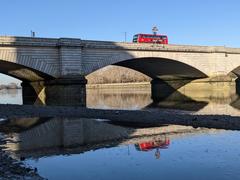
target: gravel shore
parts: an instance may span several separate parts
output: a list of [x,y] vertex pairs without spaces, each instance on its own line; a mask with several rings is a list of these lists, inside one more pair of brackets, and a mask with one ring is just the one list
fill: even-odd
[[187,111],[169,110],[130,110],[112,110],[92,109],[81,107],[50,106],[46,106],[18,105],[0,105],[0,118],[6,119],[9,118],[32,117],[77,117],[81,118],[102,119],[106,119],[110,120],[115,123],[128,124],[134,126],[154,126],[166,124],[184,125],[187,126],[200,127],[221,129],[236,130],[240,130],[240,117],[236,116],[222,115],[203,115],[195,114],[191,112]]
[[41,180],[45,179],[41,177],[37,174],[37,169],[35,169],[28,167],[24,166],[23,163],[13,159],[4,152],[1,145],[3,145],[5,142],[1,139],[3,139],[3,135],[0,134],[0,180]]

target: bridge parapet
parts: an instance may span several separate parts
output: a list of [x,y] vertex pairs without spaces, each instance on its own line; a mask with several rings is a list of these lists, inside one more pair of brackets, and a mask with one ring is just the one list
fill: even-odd
[[4,36],[0,36],[0,46],[30,46],[53,47],[65,46],[74,47],[92,48],[101,49],[112,49],[135,50],[158,51],[189,52],[212,53],[229,53],[240,54],[240,48],[233,48],[222,46],[201,46],[187,45],[183,45],[167,44],[169,45],[161,44],[136,43],[115,42],[107,41],[84,40],[77,38],[40,38],[24,37]]
[[52,47],[56,47],[58,45],[59,41],[58,39],[52,38],[38,38],[26,37],[22,37],[4,36],[0,36],[0,46],[39,46]]
[[82,46],[81,39],[71,38],[44,38],[26,37],[22,37],[4,36],[0,36],[0,46],[23,46],[42,47],[51,47],[66,46],[77,47]]
[[[167,45],[161,44],[135,43],[130,43],[103,41],[83,40],[75,38],[48,38],[0,36],[0,57],[1,63],[5,63],[6,69],[3,73],[10,74],[18,68],[22,72],[15,73],[15,77],[19,78],[17,74],[24,74],[21,69],[25,68],[29,70],[37,71],[35,73],[43,78],[47,77],[60,78],[64,76],[79,75],[84,76],[94,71],[109,65],[116,64],[129,60],[138,60],[131,64],[124,64],[128,67],[142,72],[147,75],[156,77],[160,75],[171,75],[171,71],[179,76],[187,69],[180,68],[181,65],[185,65],[196,69],[204,73],[206,76],[227,75],[232,72],[240,76],[240,48],[230,48],[222,46],[203,46],[181,45],[175,45],[171,44]],[[153,73],[154,66],[156,66],[158,60],[159,67],[164,65],[165,71],[158,72],[159,74]],[[142,59],[152,61],[152,63],[146,62],[144,66]],[[146,65],[156,64],[146,69]],[[190,71],[187,76],[192,76],[193,71]],[[25,78],[29,73],[25,74],[21,77]],[[48,75],[44,77],[41,73]],[[12,64],[10,68],[8,63]],[[19,68],[15,66],[20,65]],[[176,74],[177,69],[179,70]]]
[[240,48],[231,48],[223,46],[201,46],[185,45],[181,45],[167,44],[169,45],[163,44],[158,44],[138,43],[126,43],[120,42],[100,41],[94,41],[84,40],[82,41],[84,49],[85,48],[89,48],[104,49],[114,49],[133,50],[137,50],[156,51],[167,51],[172,52],[170,51],[177,52],[190,52],[209,53],[229,53],[240,54]]

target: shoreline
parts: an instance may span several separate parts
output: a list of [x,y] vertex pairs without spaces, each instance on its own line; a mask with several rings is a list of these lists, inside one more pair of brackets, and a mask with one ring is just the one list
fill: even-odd
[[0,91],[3,90],[15,90],[22,89],[22,87],[17,87],[19,88],[4,88],[0,89]]
[[152,109],[144,110],[115,110],[93,109],[82,107],[51,106],[44,106],[22,105],[0,105],[0,118],[5,119],[15,118],[40,117],[51,117],[80,118],[101,119],[105,119],[110,120],[115,123],[126,125],[137,126],[156,126],[170,124],[198,127],[213,128],[217,129],[240,130],[240,122],[238,116],[222,115],[206,115],[194,114],[194,112],[177,110],[164,109],[160,111]]
[[6,142],[3,141],[3,135],[0,133],[0,174],[0,180],[1,178],[6,179],[18,179],[22,180],[26,179],[39,180],[44,180],[44,178],[39,175],[38,176],[37,169],[24,165],[22,162],[12,158],[5,152],[1,146],[2,145]]
[[128,83],[114,83],[98,84],[86,84],[86,88],[89,89],[96,89],[94,88],[98,89],[97,88],[103,89],[108,88],[147,88],[151,86],[151,83],[149,82],[132,82]]

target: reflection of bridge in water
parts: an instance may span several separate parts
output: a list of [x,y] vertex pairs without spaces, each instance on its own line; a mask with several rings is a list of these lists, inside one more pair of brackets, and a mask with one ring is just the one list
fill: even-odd
[[6,133],[6,143],[4,146],[6,150],[16,158],[39,158],[43,156],[48,156],[62,154],[76,154],[95,149],[120,145],[137,144],[148,142],[161,142],[166,140],[166,138],[171,140],[205,132],[215,132],[215,130],[197,129],[190,127],[174,125],[150,128],[133,128],[115,125],[90,119],[63,119],[52,118],[48,119],[30,118],[26,119],[6,120],[0,127],[0,131]]
[[[148,109],[157,108],[178,109],[182,110],[193,111],[199,114],[223,114],[227,115],[240,116],[240,107],[238,91],[234,83],[232,84],[221,82],[223,83],[214,83],[208,84],[199,82],[194,85],[186,85],[182,87],[167,97],[162,99],[154,99],[151,94],[151,85],[145,85],[145,87],[138,88],[137,86],[129,87],[109,88],[87,89],[87,106],[91,108],[116,109]],[[159,91],[159,94],[164,92]]]

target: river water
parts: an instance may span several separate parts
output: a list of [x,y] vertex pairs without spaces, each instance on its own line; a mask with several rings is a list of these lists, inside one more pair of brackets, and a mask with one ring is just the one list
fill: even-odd
[[[4,135],[7,141],[4,147],[6,152],[13,158],[22,161],[25,165],[36,169],[40,176],[49,179],[57,180],[66,179],[101,179],[105,180],[110,179],[194,179],[198,180],[203,179],[240,179],[240,133],[237,131],[221,130],[201,128],[196,129],[188,126],[183,126],[173,125],[158,127],[131,127],[114,124],[107,120],[95,119],[71,118],[37,118],[6,119],[1,121],[0,130]],[[87,107],[91,108],[112,109],[153,109],[157,110],[168,109],[180,109],[186,111],[191,111],[200,114],[224,114],[238,116],[240,115],[240,104],[238,95],[230,93],[203,92],[200,95],[195,93],[178,97],[176,101],[172,98],[157,102],[152,102],[150,88],[141,88],[137,89],[127,88],[121,89],[87,89]],[[21,90],[0,92],[1,104],[22,104]]]

